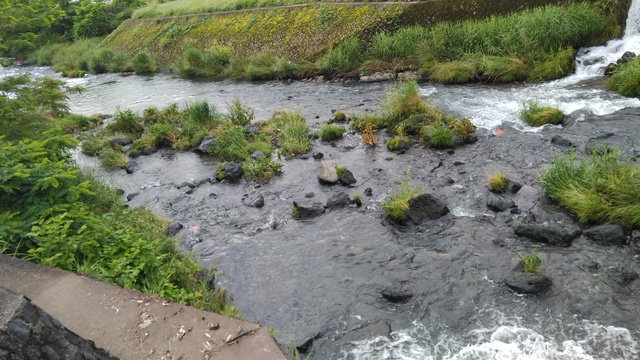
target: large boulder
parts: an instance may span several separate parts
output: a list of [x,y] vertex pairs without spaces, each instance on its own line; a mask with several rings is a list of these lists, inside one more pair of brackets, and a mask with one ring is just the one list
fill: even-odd
[[165,234],[169,236],[173,236],[177,234],[180,230],[182,230],[184,226],[181,223],[177,222],[172,222],[165,230]]
[[514,233],[519,236],[526,237],[536,242],[541,242],[563,247],[569,247],[574,239],[581,235],[581,230],[574,226],[570,226],[564,227],[558,224],[518,224],[514,226]]
[[624,229],[621,225],[611,224],[607,224],[593,227],[584,231],[583,234],[588,238],[592,240],[597,243],[604,245],[625,245],[627,241],[627,237],[625,233]]
[[439,218],[449,213],[449,210],[445,203],[431,194],[422,194],[412,198],[409,202],[409,208],[405,211],[410,221],[417,225],[421,224],[425,220],[430,220]]
[[322,215],[325,211],[324,205],[320,202],[316,200],[305,198],[300,198],[293,201],[292,210],[295,218],[300,220],[309,219]]
[[530,273],[523,271],[514,271],[506,277],[504,281],[507,286],[513,290],[521,294],[536,294],[544,292],[550,288],[552,284],[551,278],[541,273]]
[[412,293],[406,290],[403,290],[397,287],[393,286],[392,287],[386,288],[381,291],[381,294],[384,299],[392,303],[404,303],[408,301],[413,295]]
[[133,160],[128,160],[125,166],[125,171],[129,174],[131,174],[138,170],[140,168],[140,164],[137,161]]
[[321,183],[336,184],[339,180],[338,174],[336,169],[337,163],[331,160],[332,161],[322,161],[318,167],[316,173],[318,179]]

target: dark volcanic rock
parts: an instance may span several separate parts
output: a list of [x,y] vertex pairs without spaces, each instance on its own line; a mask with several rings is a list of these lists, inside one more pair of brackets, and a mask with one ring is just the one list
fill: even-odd
[[294,217],[297,219],[310,219],[321,215],[325,212],[325,208],[323,204],[318,201],[305,198],[301,198],[293,201],[294,209]]
[[211,136],[206,136],[195,150],[198,152],[203,153],[209,153],[210,149],[214,146],[215,146],[216,141],[215,137]]
[[344,186],[348,186],[356,183],[357,180],[355,178],[350,170],[346,169],[342,175],[339,179],[339,182]]
[[165,234],[169,236],[173,236],[177,234],[184,226],[181,223],[177,222],[173,222],[167,228],[166,227]]
[[223,174],[224,174],[223,178],[228,181],[235,182],[241,179],[243,175],[243,170],[240,164],[239,164],[235,162],[228,162],[222,169]]
[[589,154],[595,154],[602,155],[606,149],[612,150],[617,148],[615,139],[617,136],[613,133],[606,133],[593,138],[590,138],[585,145],[585,152]]
[[522,188],[522,184],[516,181],[509,179],[509,181],[505,190],[505,192],[513,194],[515,194]]
[[536,294],[544,292],[551,287],[552,283],[551,279],[546,275],[539,273],[529,273],[522,271],[514,271],[506,277],[504,281],[507,286],[518,293],[525,294]]
[[616,266],[611,268],[606,271],[606,275],[608,282],[616,285],[622,287],[626,287],[632,282],[638,279],[639,275],[635,272],[626,268],[620,266]]
[[565,147],[569,147],[573,145],[572,142],[564,138],[559,135],[555,135],[551,140],[551,143],[560,146]]
[[387,322],[383,321],[380,321],[368,324],[367,324],[359,328],[347,332],[344,336],[340,341],[344,343],[356,341],[361,340],[366,340],[379,337],[384,337],[390,339],[391,327]]
[[115,136],[109,139],[109,143],[113,146],[117,145],[124,146],[130,145],[133,141],[129,138],[125,136],[121,135],[119,136]]
[[339,192],[334,194],[328,199],[326,203],[325,208],[330,209],[344,208],[344,207],[348,206],[351,202],[349,195],[343,192]]
[[566,247],[570,246],[572,241],[581,234],[581,230],[574,226],[563,227],[563,226],[556,224],[550,224],[546,225],[542,224],[517,224],[514,228],[514,232],[516,235],[526,237],[534,241],[539,242],[547,243],[551,245]]
[[489,193],[489,196],[487,200],[487,206],[491,209],[495,211],[500,212],[505,210],[509,208],[512,208],[516,206],[513,200],[507,198],[503,196],[492,193]]
[[261,208],[265,205],[264,197],[261,195],[258,196],[258,197],[250,201],[244,202],[244,205],[252,207]]
[[404,303],[408,301],[413,295],[413,294],[407,291],[398,289],[399,288],[391,287],[393,288],[388,288],[381,291],[382,297],[386,300],[393,303]]
[[128,160],[125,166],[125,171],[129,174],[131,174],[138,170],[140,168],[140,164],[137,161],[133,160]]
[[430,220],[439,218],[449,213],[449,210],[445,203],[431,194],[422,194],[415,197],[409,201],[409,209],[405,211],[408,217],[414,224],[419,225],[425,220]]
[[587,237],[596,242],[603,245],[624,245],[627,241],[627,237],[623,228],[621,225],[612,224],[603,225],[595,226],[591,228],[584,231],[583,234]]
[[134,192],[129,194],[128,194],[126,198],[128,200],[126,201],[131,201],[132,199],[140,194],[139,192]]

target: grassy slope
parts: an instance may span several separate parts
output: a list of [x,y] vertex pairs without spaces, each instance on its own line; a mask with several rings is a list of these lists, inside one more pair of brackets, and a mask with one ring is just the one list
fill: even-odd
[[229,13],[193,15],[158,19],[140,19],[127,21],[107,38],[108,45],[115,50],[132,52],[143,48],[165,65],[173,62],[190,46],[207,49],[216,44],[232,47],[234,53],[245,56],[267,51],[275,55],[285,55],[292,61],[312,60],[349,37],[355,36],[368,40],[378,32],[415,24],[428,25],[441,21],[450,21],[474,18],[483,18],[493,14],[500,14],[560,1],[548,0],[513,1],[507,0],[464,0],[455,2],[436,1],[407,4],[325,4]]

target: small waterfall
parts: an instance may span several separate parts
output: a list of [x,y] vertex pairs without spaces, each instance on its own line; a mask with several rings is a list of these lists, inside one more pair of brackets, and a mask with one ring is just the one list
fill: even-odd
[[640,0],[633,0],[627,16],[624,34],[622,38],[610,40],[606,45],[582,49],[578,52],[576,62],[576,74],[570,78],[574,81],[579,81],[603,75],[606,67],[609,63],[616,62],[625,52],[630,51],[638,54],[640,51]]

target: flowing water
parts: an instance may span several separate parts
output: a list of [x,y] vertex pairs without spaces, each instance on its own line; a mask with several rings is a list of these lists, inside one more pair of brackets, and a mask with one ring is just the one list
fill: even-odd
[[[640,127],[634,123],[640,111],[630,110],[624,115],[604,116],[625,108],[640,108],[640,99],[623,97],[602,88],[602,68],[628,50],[638,51],[638,1],[634,1],[624,37],[601,47],[580,50],[576,76],[544,84],[442,86],[434,84],[421,84],[422,95],[431,103],[456,116],[470,118],[479,128],[479,142],[446,153],[414,146],[404,155],[391,154],[382,146],[366,148],[357,134],[349,133],[335,145],[314,142],[314,150],[348,167],[359,180],[354,188],[338,188],[319,185],[315,176],[315,159],[283,159],[283,174],[266,185],[205,182],[192,191],[175,185],[212,178],[218,161],[210,157],[167,151],[139,158],[141,169],[135,173],[96,171],[109,183],[124,190],[125,194],[140,193],[128,203],[132,206],[145,206],[187,227],[179,236],[185,251],[193,251],[205,266],[216,266],[224,275],[217,281],[235,296],[234,301],[245,318],[278,329],[277,338],[290,347],[315,339],[310,359],[640,359],[640,281],[632,276],[640,273],[639,255],[627,246],[603,247],[581,237],[570,248],[538,247],[545,271],[555,285],[543,296],[521,296],[504,287],[502,280],[518,262],[518,254],[528,253],[534,245],[513,235],[510,224],[532,215],[539,221],[572,223],[572,219],[541,197],[535,176],[560,150],[548,143],[551,136],[560,134],[581,147],[592,136],[610,131],[636,146]],[[140,111],[147,107],[206,100],[222,108],[236,97],[255,109],[257,120],[267,119],[274,110],[285,108],[300,111],[315,129],[331,118],[331,110],[350,112],[374,111],[392,84],[388,83],[345,85],[320,82],[264,83],[191,81],[163,74],[146,77],[106,74],[69,80],[70,85],[82,85],[88,91],[70,96],[72,111],[85,114],[114,112],[119,108]],[[380,203],[392,187],[399,185],[410,167],[412,182],[447,201],[452,214],[416,227],[404,228],[388,223],[381,214]],[[331,211],[311,221],[291,220],[290,201],[309,193],[322,202],[337,191],[360,195],[369,186],[374,196],[363,198],[363,207]],[[513,197],[521,213],[494,213],[486,209],[486,173],[501,171],[526,185]],[[573,126],[532,129],[518,120],[518,112],[531,100],[561,108],[576,121]],[[57,77],[48,67],[14,67],[1,70],[0,78],[27,71],[34,75]],[[405,304],[389,303],[380,294],[389,287],[413,294]],[[244,200],[263,195],[267,204],[261,210],[243,205]],[[78,155],[82,167],[95,167],[95,160]],[[494,136],[494,128],[502,128],[503,136]]]

